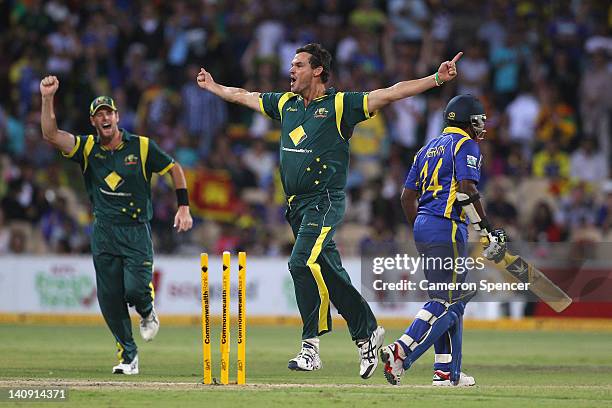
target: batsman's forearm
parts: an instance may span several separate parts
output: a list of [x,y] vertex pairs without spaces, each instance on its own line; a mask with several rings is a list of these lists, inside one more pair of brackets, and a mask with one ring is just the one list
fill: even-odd
[[56,138],[58,133],[58,129],[55,115],[53,105],[53,96],[42,96],[41,119],[41,128],[44,139],[51,142],[54,142]]

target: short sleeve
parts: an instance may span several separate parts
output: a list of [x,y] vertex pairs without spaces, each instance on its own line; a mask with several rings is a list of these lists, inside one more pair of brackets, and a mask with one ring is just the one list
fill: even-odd
[[419,191],[417,176],[416,162],[411,167],[406,178],[404,185],[405,188],[412,190]]
[[413,163],[409,171],[404,184],[405,188],[417,191],[419,191],[419,181],[417,177],[418,170],[418,166],[417,162],[418,158],[418,154],[424,149],[422,147],[414,156]]
[[273,93],[261,93],[259,100],[260,106],[260,110],[264,115],[268,117],[276,120],[280,120],[281,116],[279,110],[279,102],[285,93]]
[[155,141],[149,139],[149,148],[146,163],[146,167],[149,173],[158,173],[161,175],[165,174],[168,171],[175,165],[175,160],[171,157],[159,147]]
[[82,165],[84,161],[84,157],[83,153],[87,140],[88,136],[76,135],[75,138],[75,145],[72,150],[68,153],[61,152],[62,156],[70,160],[78,163]]
[[477,183],[480,181],[480,170],[482,162],[482,156],[478,145],[474,140],[469,139],[459,147],[459,149],[455,157],[455,172],[457,181],[466,180],[472,180]]
[[342,119],[347,126],[353,127],[360,122],[370,118],[372,116],[368,110],[367,103],[368,93],[364,92],[345,92],[343,96],[343,114]]

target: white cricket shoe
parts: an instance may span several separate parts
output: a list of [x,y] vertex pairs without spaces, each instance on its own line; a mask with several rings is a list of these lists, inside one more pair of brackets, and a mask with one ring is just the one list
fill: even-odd
[[310,371],[319,370],[322,366],[322,365],[318,350],[315,346],[309,343],[304,341],[302,343],[302,347],[300,351],[295,358],[289,361],[288,366],[289,370],[302,371]]
[[[450,372],[447,372],[439,370],[435,370],[433,377],[432,386],[455,386],[451,383],[450,378]],[[474,377],[469,376],[462,372],[461,371],[459,381],[456,386],[472,386],[475,385],[475,381]]]
[[378,352],[382,345],[383,344],[385,331],[383,327],[378,326],[368,339],[359,341],[355,341],[359,349],[360,361],[360,375],[362,379],[367,379],[372,376],[378,364]]
[[140,323],[140,333],[142,338],[147,342],[152,341],[158,333],[160,324],[154,306],[149,315],[145,318],[141,318]]
[[402,346],[396,342],[393,343],[380,349],[380,356],[381,360],[384,364],[384,376],[389,383],[393,385],[400,385],[400,380],[405,370],[403,366],[404,359],[401,358],[399,354],[399,348]]
[[117,374],[134,375],[139,373],[138,360],[138,356],[134,356],[136,357],[129,363],[121,363],[116,366],[113,367],[113,374]]

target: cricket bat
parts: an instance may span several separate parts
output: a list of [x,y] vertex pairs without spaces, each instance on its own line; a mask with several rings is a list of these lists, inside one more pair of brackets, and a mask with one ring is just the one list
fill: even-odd
[[[521,282],[525,283],[529,283],[529,290],[558,313],[566,309],[572,302],[571,298],[542,272],[534,266],[518,255],[514,255],[506,251],[504,258],[500,263],[504,270]],[[478,224],[481,220],[473,204],[472,203],[463,207],[472,224]],[[480,232],[481,236],[480,240],[483,245],[489,245],[488,231],[481,229]]]

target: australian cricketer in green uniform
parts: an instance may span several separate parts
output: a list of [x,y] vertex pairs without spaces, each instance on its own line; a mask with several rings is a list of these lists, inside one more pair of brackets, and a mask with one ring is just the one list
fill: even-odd
[[372,375],[378,363],[377,351],[383,343],[384,329],[377,325],[376,319],[367,303],[351,283],[349,276],[343,267],[333,239],[334,234],[343,217],[345,208],[345,189],[349,164],[349,142],[354,126],[391,102],[420,93],[451,79],[456,76],[455,62],[462,56],[461,52],[451,61],[443,62],[435,74],[416,80],[400,82],[390,87],[369,92],[340,92],[325,86],[330,74],[331,55],[318,44],[309,44],[297,50],[290,69],[291,92],[261,93],[216,84],[209,73],[202,68],[197,77],[197,84],[229,102],[242,104],[281,122],[280,159],[280,174],[287,200],[287,218],[296,239],[289,262],[289,269],[294,282],[296,298],[303,323],[302,348],[296,357],[288,362],[290,370],[311,371],[321,368],[318,336],[331,331],[330,301],[347,322],[352,338],[359,348],[361,358],[360,376],[365,379]]
[[98,301],[105,320],[117,342],[119,363],[112,371],[118,374],[138,374],[137,348],[133,338],[128,306],[133,305],[141,317],[140,332],[145,341],[153,340],[159,328],[159,322],[153,305],[154,291],[152,283],[153,261],[153,249],[149,222],[153,214],[151,199],[151,173],[163,174],[170,172],[177,192],[178,210],[175,219],[175,226],[179,232],[190,229],[192,224],[184,175],[180,165],[158,147],[156,143],[148,138],[131,134],[125,130],[118,128],[119,114],[113,100],[105,95],[92,100],[89,111],[91,122],[98,134],[76,136],[58,129],[53,108],[53,97],[59,86],[57,77],[49,76],[42,79],[40,86],[42,100],[41,125],[44,139],[60,150],[65,157],[80,164],[86,189],[93,206],[94,220],[91,245],[96,276]]

